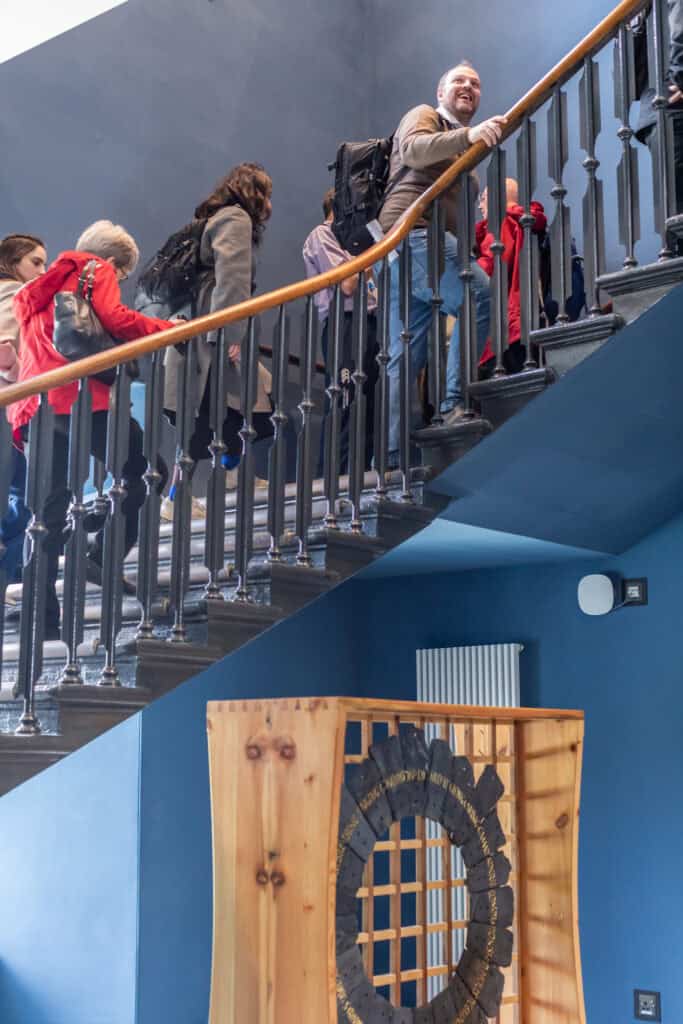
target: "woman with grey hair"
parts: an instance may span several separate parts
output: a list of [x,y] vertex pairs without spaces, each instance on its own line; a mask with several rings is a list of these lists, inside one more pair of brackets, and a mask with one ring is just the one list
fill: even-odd
[[[15,296],[14,307],[21,335],[19,380],[26,380],[67,364],[53,345],[55,293],[66,291],[76,292],[80,276],[89,263],[93,264],[93,284],[90,302],[104,329],[119,342],[130,341],[174,326],[171,322],[143,315],[122,304],[119,285],[137,266],[139,251],[134,239],[124,228],[107,220],[100,220],[88,227],[79,238],[75,250],[61,253],[44,274],[24,286]],[[43,519],[47,527],[48,577],[46,608],[46,639],[57,639],[59,630],[59,607],[55,587],[67,511],[71,496],[67,488],[68,442],[71,409],[78,395],[78,383],[72,383],[48,391],[48,399],[55,412],[55,427],[52,466],[52,487],[43,510]],[[138,514],[145,497],[143,441],[142,429],[135,419],[130,419],[128,458],[122,470],[127,494],[122,504],[125,521],[125,550],[130,550],[138,537]],[[110,386],[98,380],[89,379],[92,402],[91,453],[101,460],[105,459]],[[38,396],[31,396],[12,405],[8,412],[14,429],[25,431],[38,408]],[[102,533],[100,529],[89,552],[87,567],[87,580],[102,585]],[[167,468],[160,462],[158,467],[165,478]]]

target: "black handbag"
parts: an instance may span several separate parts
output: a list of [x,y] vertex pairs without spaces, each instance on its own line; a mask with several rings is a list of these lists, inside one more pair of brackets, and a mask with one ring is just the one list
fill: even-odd
[[[54,317],[53,344],[56,351],[67,361],[76,361],[116,347],[118,343],[103,327],[92,307],[91,302],[95,271],[97,264],[95,260],[90,260],[80,273],[76,293],[63,291],[55,294],[54,301]],[[116,367],[93,374],[93,378],[109,386],[114,383],[116,376]],[[136,379],[139,375],[139,368],[136,359],[126,364],[126,368],[131,378]]]

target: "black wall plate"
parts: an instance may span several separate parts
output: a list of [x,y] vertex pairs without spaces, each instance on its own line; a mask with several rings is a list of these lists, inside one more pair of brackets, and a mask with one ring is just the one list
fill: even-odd
[[634,990],[634,1015],[636,1020],[645,1021],[661,1022],[661,1000],[659,992],[644,990]]

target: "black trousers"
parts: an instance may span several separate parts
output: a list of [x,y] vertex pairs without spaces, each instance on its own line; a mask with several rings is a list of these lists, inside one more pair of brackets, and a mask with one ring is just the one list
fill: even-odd
[[[194,431],[190,441],[190,455],[194,463],[211,458],[210,444],[213,438],[213,433],[210,422],[211,392],[211,377],[210,372],[194,426]],[[222,438],[229,456],[239,456],[242,451],[242,441],[239,434],[244,419],[240,411],[228,406],[222,428]],[[252,414],[252,422],[258,440],[272,436],[274,429],[270,418],[271,412],[257,412]],[[175,413],[170,422],[175,423]]]
[[[43,520],[47,529],[44,545],[47,557],[46,626],[56,626],[59,622],[59,606],[55,587],[58,571],[58,560],[64,546],[67,510],[72,496],[67,487],[70,416],[58,414],[55,418],[51,489],[43,510]],[[131,417],[127,458],[123,468],[123,482],[127,492],[121,506],[125,521],[125,550],[127,554],[138,539],[139,511],[145,500],[146,486],[143,478],[147,465],[143,452],[143,432],[138,422]],[[107,411],[93,412],[90,453],[102,461],[106,459]],[[102,563],[103,530],[99,529],[90,553],[95,562]],[[166,464],[158,457],[157,467],[162,477],[160,489],[165,485],[168,475]]]
[[[348,472],[350,414],[355,388],[352,378],[355,367],[355,361],[353,357],[353,315],[351,311],[344,312],[342,344],[340,361],[342,392],[342,408],[340,438],[340,473]],[[376,358],[378,352],[377,337],[377,321],[374,313],[367,316],[367,333],[363,367],[366,378],[363,388],[366,400],[365,470],[370,470],[373,453],[375,421],[375,393],[379,370]],[[329,332],[329,323],[327,319],[322,323],[321,346],[326,368],[328,366]],[[324,464],[326,419],[323,424],[316,477],[322,476]],[[326,369],[325,380],[325,388],[329,387],[331,377]],[[329,397],[325,395],[325,418],[329,410]]]

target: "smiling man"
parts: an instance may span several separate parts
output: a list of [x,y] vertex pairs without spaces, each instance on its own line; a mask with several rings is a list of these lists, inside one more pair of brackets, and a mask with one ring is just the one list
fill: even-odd
[[[400,122],[394,137],[386,198],[379,218],[382,229],[388,231],[416,198],[426,190],[455,159],[481,139],[491,148],[499,143],[505,119],[501,116],[492,117],[475,126],[470,126],[480,102],[481,84],[479,76],[470,62],[462,61],[441,77],[437,89],[437,108],[422,104],[409,111]],[[427,219],[421,219],[409,236],[412,258],[412,291],[410,321],[412,369],[415,380],[426,363],[432,292],[427,283]],[[457,317],[463,296],[457,241],[455,236],[458,181],[442,198],[446,223],[445,263],[440,285],[444,311]],[[398,260],[392,264],[390,361],[388,367],[390,383],[390,460],[395,464],[398,448],[400,396],[399,381],[402,324],[400,318]],[[447,423],[456,421],[462,413],[462,391],[460,377],[459,325],[456,321],[449,352],[446,380],[446,397],[442,407]],[[481,354],[488,334],[490,314],[488,277],[474,261],[471,265],[476,308],[478,349]],[[416,386],[413,386],[412,428],[421,424]],[[471,179],[478,191],[477,179],[472,175]]]

